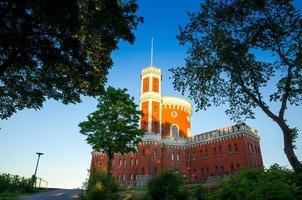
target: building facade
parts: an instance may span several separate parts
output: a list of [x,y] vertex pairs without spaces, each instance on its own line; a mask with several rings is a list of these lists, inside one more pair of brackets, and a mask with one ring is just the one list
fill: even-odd
[[[138,152],[125,155],[116,154],[113,163],[112,173],[119,181],[124,183],[138,186],[142,185],[149,179],[158,175],[161,171],[169,169],[181,171],[190,181],[197,182],[213,180],[230,175],[240,168],[262,168],[263,164],[258,135],[256,129],[251,128],[244,124],[239,124],[207,132],[192,136],[190,120],[192,112],[192,106],[190,102],[182,98],[169,96],[162,96],[161,87],[162,74],[160,69],[151,66],[143,69],[141,73],[140,109],[143,113],[140,122],[140,126],[146,131],[142,141],[138,147]],[[92,165],[99,170],[106,170],[107,164],[107,157],[103,153],[94,151],[92,154]]]

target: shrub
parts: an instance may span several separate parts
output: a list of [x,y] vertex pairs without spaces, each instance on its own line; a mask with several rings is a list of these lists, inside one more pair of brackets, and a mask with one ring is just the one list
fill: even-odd
[[0,174],[0,192],[32,192],[33,190],[32,183],[32,179],[29,179],[15,175],[5,174]]
[[195,187],[193,191],[193,195],[194,199],[199,200],[204,200],[208,199],[207,196],[208,196],[208,192],[206,187],[202,185],[199,185]]
[[130,191],[126,193],[124,198],[122,199],[125,200],[135,200],[135,199],[133,191]]
[[165,171],[158,177],[150,181],[147,186],[148,194],[148,198],[154,200],[183,200],[187,199],[187,193],[183,187],[184,183],[184,178],[179,172],[173,171]]
[[87,182],[85,182],[83,186],[85,191],[81,195],[81,199],[86,200],[105,200],[103,199],[110,200],[115,200],[119,199],[119,193],[118,195],[119,187],[118,183],[115,178],[111,177],[107,177],[106,173],[95,171],[97,170],[91,170],[90,173],[89,178]]
[[283,168],[275,164],[270,168],[266,170],[251,169],[247,170],[243,170],[239,172],[233,177],[229,180],[222,183],[216,193],[216,199],[221,199],[225,200],[230,199],[234,200],[238,199],[255,200],[295,200],[299,195],[299,189],[296,184],[295,179],[294,172],[285,168]]

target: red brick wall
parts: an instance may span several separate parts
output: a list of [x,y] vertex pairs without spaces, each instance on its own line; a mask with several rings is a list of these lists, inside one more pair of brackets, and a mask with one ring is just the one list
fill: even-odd
[[[241,137],[239,138],[235,138],[230,140],[226,140],[209,144],[207,144],[192,148],[188,148],[186,152],[187,156],[187,160],[189,160],[189,155],[194,153],[194,157],[191,162],[192,176],[192,180],[196,179],[199,180],[211,175],[215,176],[223,174],[228,174],[234,172],[237,168],[248,167],[248,159],[246,156],[247,152],[245,144],[245,137]],[[235,149],[235,144],[237,144],[237,152]],[[231,148],[231,152],[229,148],[229,144]],[[189,171],[185,174],[189,175]],[[207,157],[205,153],[205,152],[207,152]],[[214,152],[216,148],[216,153]]]
[[[182,148],[170,146],[162,146],[158,144],[143,144],[139,145],[137,154],[115,155],[112,173],[114,177],[122,179],[124,174],[128,183],[131,183],[130,174],[134,175],[142,175],[142,171],[144,171],[144,175],[154,175],[155,169],[156,167],[157,175],[163,170],[168,169],[173,169],[178,170],[185,174],[188,179],[190,178],[190,168],[191,170],[191,181],[199,181],[203,180],[208,176],[218,176],[222,174],[229,174],[234,172],[240,168],[250,168],[255,167],[259,168],[263,167],[261,152],[259,146],[259,142],[251,139],[245,136],[235,138],[208,144],[198,145],[192,147]],[[107,160],[105,156],[92,156],[92,166],[96,166],[100,170],[105,170],[107,165]],[[194,155],[191,161],[188,159],[190,154]],[[249,144],[253,145],[253,153],[250,149]],[[130,163],[132,158],[134,160],[134,164]],[[179,154],[179,161],[177,158],[177,154]],[[207,157],[205,153],[207,149]],[[174,155],[172,161],[172,153]],[[214,149],[214,148],[216,148],[216,154]],[[137,158],[138,163],[135,162]],[[257,149],[256,153],[255,146]]]
[[[190,121],[188,121],[188,119],[189,113],[186,111],[179,108],[173,107],[168,107],[162,106],[162,124],[163,136],[170,136],[170,126],[174,124],[177,124],[179,128],[179,133],[180,137],[184,137],[184,138],[188,137],[188,133],[187,132],[188,128],[190,128]],[[177,112],[177,116],[176,117],[172,117],[171,113],[174,111]]]

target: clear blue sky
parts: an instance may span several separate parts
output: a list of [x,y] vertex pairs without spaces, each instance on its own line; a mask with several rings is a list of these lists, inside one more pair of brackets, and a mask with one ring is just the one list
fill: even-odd
[[[45,102],[43,109],[37,111],[33,110],[22,110],[8,120],[0,121],[0,172],[4,172],[29,177],[33,174],[37,157],[35,152],[40,151],[46,153],[41,158],[37,176],[47,180],[50,187],[60,187],[69,188],[80,187],[87,176],[87,170],[90,164],[91,154],[91,148],[85,141],[85,137],[79,133],[78,123],[85,120],[87,115],[94,111],[97,103],[95,99],[84,97],[82,104],[70,105],[66,106],[52,100]],[[200,1],[194,0],[168,0],[164,1],[156,0],[151,1],[141,0],[137,2],[140,7],[138,14],[144,17],[145,21],[135,33],[137,38],[133,46],[121,41],[119,50],[113,53],[114,65],[110,71],[107,85],[118,87],[127,88],[130,94],[135,97],[137,104],[139,98],[140,76],[140,70],[150,64],[150,45],[151,37],[154,37],[154,65],[161,68],[163,73],[163,86],[162,90],[164,95],[182,95],[173,89],[172,84],[171,75],[168,71],[169,68],[183,65],[186,54],[186,48],[179,45],[176,36],[178,32],[178,25],[184,25],[188,20],[186,11],[198,11]],[[282,165],[290,166],[283,152],[283,142],[281,132],[274,122],[257,109],[255,120],[248,120],[247,124],[257,129],[261,137],[261,144],[264,163],[266,167],[276,162]],[[192,133],[195,134],[233,124],[224,113],[225,107],[213,107],[206,111],[194,112],[191,119]],[[289,107],[286,116],[290,125],[302,131],[302,107]],[[301,133],[296,144],[297,148],[296,153],[302,159],[302,140]],[[301,9],[302,3],[295,3]]]

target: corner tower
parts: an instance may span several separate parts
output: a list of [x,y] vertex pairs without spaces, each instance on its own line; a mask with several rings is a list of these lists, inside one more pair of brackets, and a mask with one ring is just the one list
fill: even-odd
[[161,70],[152,66],[145,68],[141,71],[141,83],[140,108],[143,114],[141,118],[141,122],[140,124],[143,129],[148,133],[159,134],[160,136],[162,131],[161,128],[162,113],[161,108],[162,108],[161,103],[161,78],[162,80]]
[[162,136],[165,138],[171,138],[175,139],[191,137],[191,129],[190,120],[192,112],[192,106],[190,102],[185,99],[179,97],[171,96],[162,96]]

